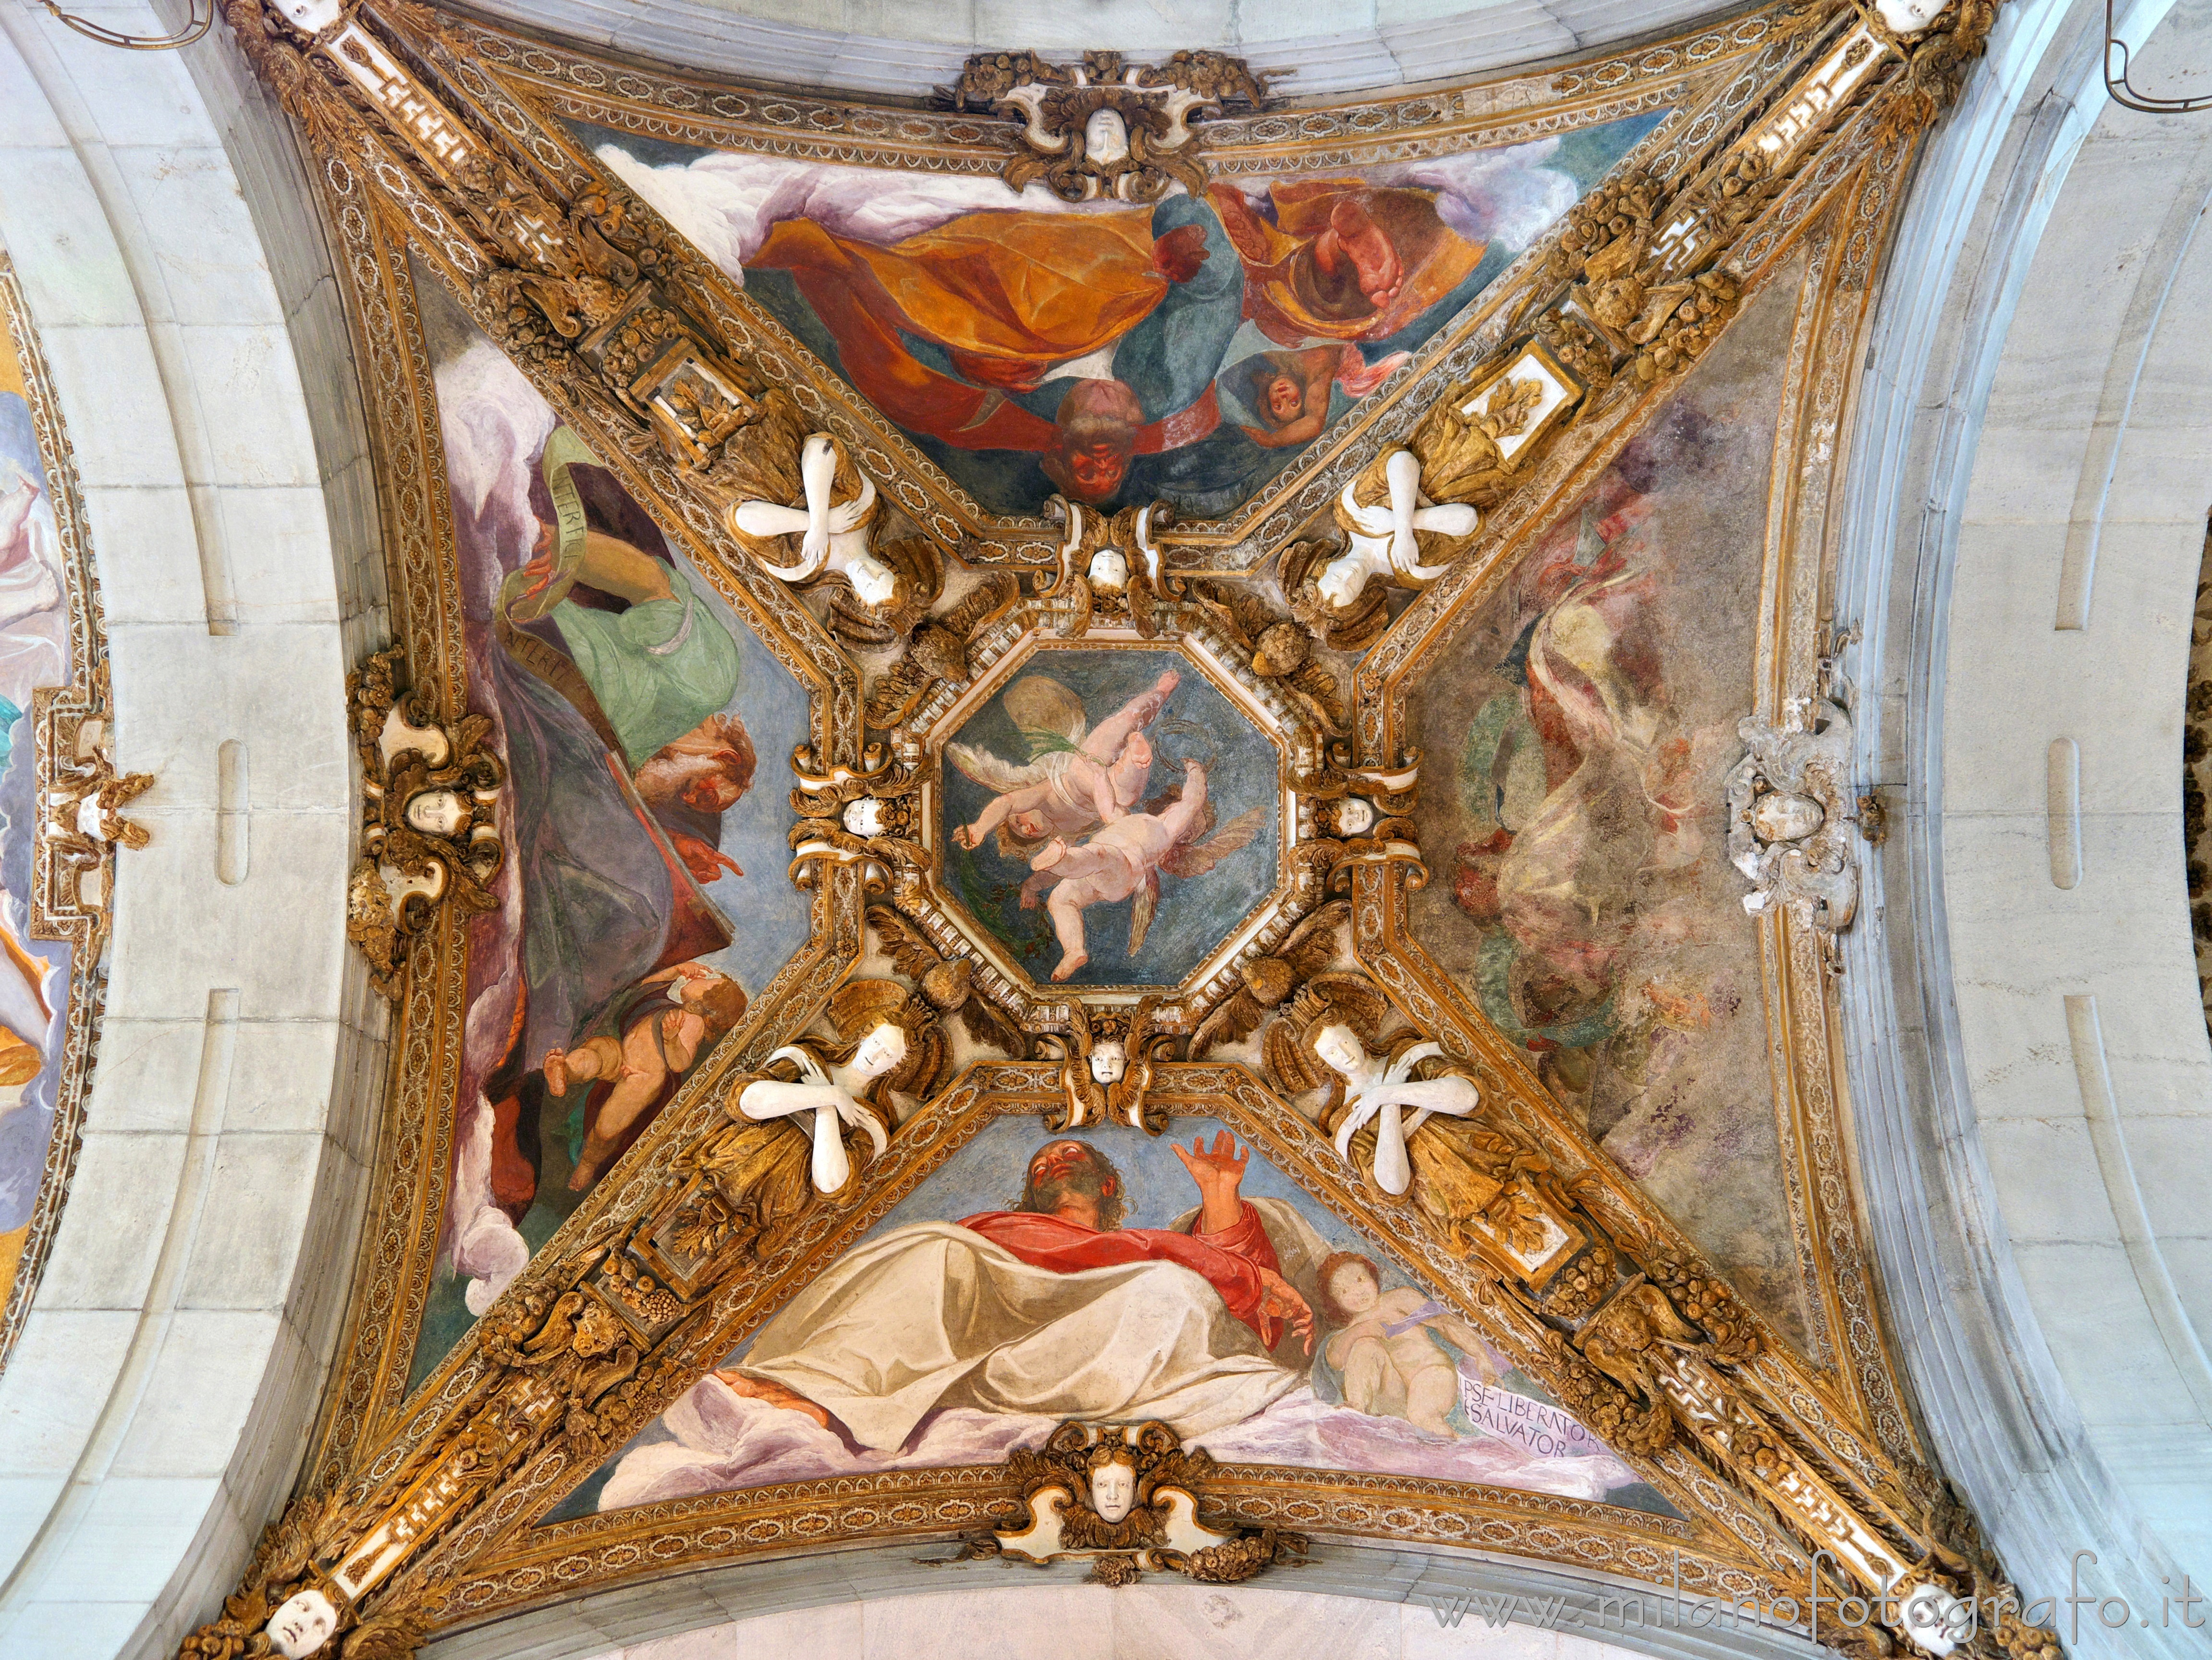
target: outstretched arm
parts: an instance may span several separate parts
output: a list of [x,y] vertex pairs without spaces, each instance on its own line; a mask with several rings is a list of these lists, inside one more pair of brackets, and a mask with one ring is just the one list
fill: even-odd
[[993,797],[972,824],[955,830],[954,838],[962,847],[973,849],[1016,812],[1027,811],[1041,805],[1048,793],[1049,785],[1042,783]]
[[1169,833],[1171,845],[1186,840],[1203,821],[1206,799],[1206,771],[1202,764],[1194,759],[1185,761],[1185,776],[1181,798],[1158,815],[1159,822]]
[[1195,1137],[1189,1151],[1173,1144],[1173,1150],[1193,1177],[1201,1196],[1201,1211],[1198,1224],[1199,1232],[1209,1234],[1226,1233],[1242,1220],[1243,1207],[1239,1187],[1249,1162],[1249,1150],[1239,1148],[1231,1132],[1221,1131],[1208,1149],[1202,1135]]

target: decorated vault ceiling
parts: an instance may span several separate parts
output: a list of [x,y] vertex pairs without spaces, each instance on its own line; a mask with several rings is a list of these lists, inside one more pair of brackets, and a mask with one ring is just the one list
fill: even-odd
[[[890,1539],[1236,1580],[1329,1543],[1493,1552],[1796,1611],[1821,1550],[1863,1591],[1995,1597],[2002,1571],[1926,1462],[1873,1306],[1830,1041],[1833,954],[1873,819],[1846,787],[1850,688],[1826,629],[1830,488],[1899,180],[1978,51],[1992,8],[1955,4],[1938,21],[1818,0],[1542,73],[1343,104],[1288,104],[1231,58],[983,56],[937,98],[878,106],[618,64],[392,0],[282,14],[233,0],[230,27],[305,134],[349,298],[379,459],[396,638],[354,678],[366,813],[349,921],[395,1018],[391,1101],[351,1319],[304,1491],[205,1639],[357,1656],[660,1573]],[[2045,1634],[1992,1613],[1972,1641],[2025,1660]],[[1893,1601],[1884,1640],[1943,1653],[1950,1640]]]

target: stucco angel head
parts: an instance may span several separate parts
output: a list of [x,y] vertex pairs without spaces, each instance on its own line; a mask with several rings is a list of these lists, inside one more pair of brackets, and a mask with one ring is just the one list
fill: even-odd
[[1089,1068],[1092,1079],[1103,1085],[1119,1082],[1127,1074],[1127,1059],[1126,1045],[1119,1040],[1110,1040],[1094,1046],[1089,1059]]
[[338,1620],[338,1612],[328,1596],[321,1590],[311,1587],[295,1593],[276,1608],[265,1627],[274,1648],[288,1660],[303,1660],[322,1649],[335,1632]]
[[1316,577],[1315,587],[1324,603],[1335,610],[1346,609],[1359,598],[1374,573],[1372,564],[1358,550],[1347,550],[1328,562]]
[[1138,1475],[1131,1456],[1125,1449],[1102,1447],[1093,1455],[1090,1468],[1090,1501],[1092,1510],[1104,1521],[1112,1523],[1121,1522],[1137,1505]]
[[1092,556],[1086,572],[1087,579],[1094,588],[1118,593],[1126,588],[1129,577],[1129,567],[1127,555],[1118,548],[1108,546],[1097,550]]
[[829,1017],[843,1043],[829,1049],[824,1057],[839,1062],[841,1080],[856,1095],[876,1096],[879,1087],[897,1091],[927,1090],[942,1058],[942,1039],[934,1025],[934,1012],[902,988],[887,981],[856,980],[842,988],[831,999]]
[[423,834],[449,838],[459,836],[471,823],[473,809],[466,798],[455,790],[441,787],[420,792],[407,800],[404,816],[410,827]]
[[282,0],[280,9],[288,21],[303,33],[312,37],[339,21],[343,11],[342,0]]
[[1790,791],[1774,790],[1759,794],[1751,810],[1752,826],[1759,841],[1765,843],[1800,842],[1819,831],[1825,821],[1825,811],[1820,803],[1808,796]]
[[1367,799],[1358,796],[1346,796],[1336,802],[1331,816],[1334,834],[1340,837],[1362,836],[1376,824],[1377,816],[1374,806]]
[[1915,33],[1927,27],[1943,10],[1948,0],[1876,0],[1876,9],[1885,23],[1899,34]]
[[1325,1064],[1341,1074],[1351,1076],[1365,1067],[1369,1058],[1358,1034],[1351,1026],[1339,1020],[1322,1026],[1312,1037],[1314,1054]]
[[860,1039],[849,1064],[853,1074],[858,1079],[874,1079],[886,1075],[898,1067],[905,1060],[909,1048],[906,1031],[896,1023],[886,1020],[871,1028]]
[[872,839],[881,835],[884,830],[884,803],[873,796],[861,796],[848,803],[842,815],[842,826],[849,834],[866,839]]
[[845,566],[846,575],[856,595],[863,604],[872,607],[879,607],[891,604],[898,592],[898,576],[891,568],[869,553],[854,556]]
[[1087,160],[1109,163],[1120,161],[1130,152],[1127,122],[1120,112],[1109,106],[1097,109],[1086,120],[1084,130],[1084,152]]

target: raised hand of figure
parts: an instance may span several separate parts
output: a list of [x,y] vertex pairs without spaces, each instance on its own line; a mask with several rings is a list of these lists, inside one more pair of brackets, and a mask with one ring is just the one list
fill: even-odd
[[981,838],[975,831],[972,826],[960,826],[954,830],[952,838],[955,843],[964,849],[973,849],[979,844]]
[[1295,1288],[1278,1273],[1264,1268],[1258,1268],[1262,1285],[1261,1309],[1264,1313],[1287,1319],[1302,1340],[1305,1354],[1312,1354],[1315,1340],[1315,1317],[1310,1306]]
[[1205,245],[1206,234],[1203,226],[1193,224],[1178,227],[1165,233],[1156,240],[1152,259],[1155,268],[1171,283],[1182,283],[1192,281],[1208,256]]
[[1218,1233],[1235,1225],[1243,1213],[1239,1189],[1249,1162],[1249,1148],[1239,1148],[1232,1134],[1224,1129],[1208,1148],[1203,1134],[1194,1137],[1192,1148],[1187,1151],[1178,1144],[1170,1144],[1199,1188],[1202,1207],[1199,1226],[1203,1232]]

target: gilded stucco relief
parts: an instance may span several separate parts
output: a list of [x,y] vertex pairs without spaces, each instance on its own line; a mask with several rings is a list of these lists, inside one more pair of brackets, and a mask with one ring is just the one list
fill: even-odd
[[[294,1656],[405,1653],[427,1634],[658,1572],[869,1540],[962,1541],[966,1555],[1091,1552],[1106,1578],[1167,1568],[1241,1579],[1322,1540],[1483,1548],[1752,1599],[1790,1626],[1819,1553],[1872,1596],[1910,1579],[1923,1609],[1881,1615],[1892,1648],[1980,1599],[1985,1660],[2049,1660],[1908,1425],[1869,1297],[1826,1031],[1831,959],[1802,906],[1746,910],[1729,803],[1748,728],[1841,688],[1825,661],[1826,487],[1897,179],[1978,51],[1994,8],[1956,3],[1905,32],[1852,4],[1768,9],[1625,57],[1480,86],[1321,107],[1285,103],[1226,59],[1066,67],[986,54],[939,108],[873,108],[625,68],[394,1],[229,3],[239,45],[302,125],[345,261],[387,474],[401,666],[423,732],[495,757],[465,801],[424,751],[382,757],[445,875],[388,950],[398,1070],[355,1329],[305,1489],[195,1653],[232,1655],[264,1630]],[[1745,823],[1777,861],[1812,832],[1776,785]]]

